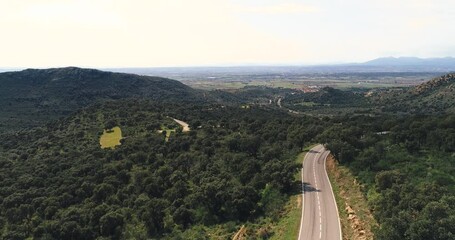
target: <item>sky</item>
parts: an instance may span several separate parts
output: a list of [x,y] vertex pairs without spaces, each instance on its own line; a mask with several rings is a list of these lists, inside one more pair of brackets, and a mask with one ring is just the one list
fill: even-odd
[[202,66],[267,65],[304,65],[361,62],[380,57],[395,56],[438,57],[455,56],[455,1],[451,0],[20,0],[0,0],[0,67],[54,67],[69,66],[92,67],[145,67]]

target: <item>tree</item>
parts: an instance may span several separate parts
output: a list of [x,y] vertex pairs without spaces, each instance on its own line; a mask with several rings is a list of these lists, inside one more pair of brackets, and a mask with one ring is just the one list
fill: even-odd
[[106,121],[104,124],[104,128],[105,130],[109,130],[117,126],[118,125],[116,121],[111,119],[111,120]]
[[120,236],[124,222],[124,218],[123,215],[117,212],[109,212],[100,218],[100,233],[104,236],[110,236],[114,235],[117,240]]

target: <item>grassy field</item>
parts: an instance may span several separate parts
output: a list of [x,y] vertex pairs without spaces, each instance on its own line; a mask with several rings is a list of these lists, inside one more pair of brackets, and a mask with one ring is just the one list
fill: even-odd
[[383,79],[379,80],[357,79],[334,79],[328,78],[326,79],[302,79],[298,80],[294,79],[254,80],[230,80],[222,81],[204,80],[184,81],[182,82],[194,88],[208,90],[220,89],[231,90],[241,89],[245,87],[262,86],[273,88],[302,89],[307,86],[332,87],[339,89],[362,88],[370,89],[377,88],[400,87],[415,85],[422,82],[415,78],[397,79]]
[[184,83],[194,88],[207,90],[222,89],[230,90],[239,89],[249,86],[262,86],[274,88],[279,88],[300,89],[305,86],[303,83],[297,82],[277,80],[263,81],[211,81],[207,80],[205,81],[189,81]]
[[122,132],[120,127],[114,127],[113,129],[109,130],[104,130],[104,131],[100,139],[100,142],[101,148],[114,148],[119,145],[121,144],[120,141],[122,138]]

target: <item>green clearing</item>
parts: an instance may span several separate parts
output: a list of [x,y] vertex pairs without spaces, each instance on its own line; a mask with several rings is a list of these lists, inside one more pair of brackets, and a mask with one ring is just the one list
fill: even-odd
[[157,132],[161,133],[165,132],[166,134],[166,136],[165,141],[168,142],[170,138],[171,134],[171,133],[176,132],[176,129],[171,129],[164,126],[161,126],[161,130],[160,130]]
[[100,138],[100,142],[101,148],[105,149],[106,148],[112,148],[112,149],[119,145],[121,145],[120,141],[122,138],[122,133],[121,128],[117,126],[109,130],[105,130]]

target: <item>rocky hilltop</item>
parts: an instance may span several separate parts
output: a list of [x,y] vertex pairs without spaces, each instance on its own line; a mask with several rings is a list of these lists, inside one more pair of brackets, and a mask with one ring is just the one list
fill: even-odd
[[447,86],[448,89],[454,89],[454,87],[453,83],[455,83],[455,74],[451,73],[440,77],[435,78],[425,83],[419,85],[414,88],[411,92],[416,95],[421,94],[432,91],[439,87],[443,86]]

